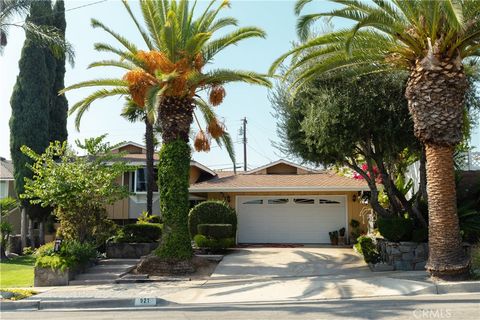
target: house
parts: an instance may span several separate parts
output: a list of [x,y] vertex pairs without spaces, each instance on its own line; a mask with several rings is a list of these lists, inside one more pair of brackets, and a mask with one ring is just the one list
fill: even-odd
[[247,172],[234,175],[233,172],[218,172],[213,178],[203,181],[198,181],[190,185],[190,194],[200,198],[225,200],[231,207],[236,209],[238,219],[237,238],[237,243],[329,243],[329,232],[345,228],[348,236],[349,222],[353,219],[362,222],[361,212],[365,205],[360,202],[361,193],[370,190],[364,180],[357,180],[339,175],[329,171],[319,171],[311,169],[283,160],[279,160]]
[[[236,174],[231,171],[214,171],[196,161],[191,161],[190,170],[190,196],[191,206],[201,201],[216,199],[225,201],[236,210],[238,217],[237,242],[242,243],[329,243],[329,232],[345,228],[348,236],[349,222],[353,219],[362,222],[361,210],[366,206],[359,201],[362,193],[370,190],[363,180],[357,180],[328,171],[318,171],[284,160],[279,160],[250,171]],[[108,216],[120,223],[125,223],[137,218],[146,208],[146,189],[145,172],[146,150],[143,146],[132,142],[128,142],[118,147],[116,151],[128,153],[122,158],[130,164],[142,166],[134,172],[125,173],[119,180],[123,185],[127,185],[132,195],[107,207]],[[153,206],[155,214],[159,214],[159,195],[155,188]],[[155,166],[158,162],[158,156],[155,154]]]
[[[119,177],[118,181],[121,185],[128,186],[128,189],[132,194],[126,198],[107,206],[107,211],[108,217],[121,224],[132,222],[138,218],[146,209],[146,184],[146,148],[139,144],[132,142],[126,142],[117,147],[113,152],[118,153],[122,152],[126,154],[121,159],[131,165],[140,167],[136,171],[124,173],[122,177]],[[201,182],[212,178],[216,176],[215,172],[195,161],[191,161],[190,166],[190,184]],[[158,187],[155,183],[153,197],[153,214],[159,215],[160,211]],[[190,199],[192,206],[198,202],[207,199],[191,194]],[[155,174],[154,178],[157,182],[157,175],[158,155],[155,153],[154,158]]]
[[[0,200],[8,197],[17,198],[16,192],[14,186],[14,174],[13,165],[12,161],[6,159],[0,156]],[[12,233],[20,233],[20,209],[16,208],[6,216],[7,217],[2,218],[11,224],[14,232]]]

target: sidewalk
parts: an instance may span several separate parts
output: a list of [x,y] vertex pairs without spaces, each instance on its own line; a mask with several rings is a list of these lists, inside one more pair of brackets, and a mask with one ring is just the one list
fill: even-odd
[[102,285],[58,287],[50,288],[37,295],[21,301],[2,303],[2,310],[31,309],[67,309],[110,308],[128,308],[135,307],[135,298],[156,298],[155,307],[178,307],[191,305],[232,304],[307,302],[322,300],[396,296],[403,296],[468,292],[480,292],[480,282],[440,283],[434,283],[429,280],[425,272],[383,272],[355,278],[342,276],[291,277],[285,278],[254,278],[234,280],[217,280],[213,278],[208,280]]

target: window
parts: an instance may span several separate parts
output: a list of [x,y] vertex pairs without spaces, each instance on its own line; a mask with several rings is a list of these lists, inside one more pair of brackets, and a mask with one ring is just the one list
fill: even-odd
[[[130,191],[133,192],[146,192],[147,190],[147,179],[146,181],[147,175],[146,168],[141,168],[136,170],[136,171],[132,173],[132,180],[130,181],[134,182],[130,184]],[[156,168],[154,170],[154,183],[153,190],[154,192],[158,192],[158,186],[157,182],[158,176],[158,172]]]
[[320,200],[320,204],[340,204],[340,202],[332,200],[324,199],[320,199],[319,202]]
[[268,199],[268,204],[285,204],[289,202],[289,199],[285,198],[277,198],[275,199]]
[[315,203],[314,199],[308,198],[297,198],[293,199],[294,203],[299,204],[313,204]]
[[242,204],[263,204],[263,200],[261,199],[257,199],[255,200],[251,200],[243,202]]
[[2,199],[8,197],[8,181],[0,181],[0,199]]

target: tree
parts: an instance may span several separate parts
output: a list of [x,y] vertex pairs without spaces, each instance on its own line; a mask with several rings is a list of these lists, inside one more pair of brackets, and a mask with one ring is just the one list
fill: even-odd
[[[107,51],[118,56],[119,60],[109,60],[93,63],[91,67],[110,66],[126,69],[128,73],[121,79],[102,79],[83,82],[69,87],[64,90],[95,86],[114,87],[110,89],[100,89],[73,106],[71,112],[77,111],[77,122],[94,100],[115,95],[125,95],[138,106],[145,109],[147,113],[156,112],[163,143],[160,153],[159,168],[159,185],[161,210],[164,221],[163,239],[160,247],[157,251],[158,255],[168,260],[181,260],[190,259],[192,251],[187,225],[188,207],[188,183],[190,155],[189,133],[195,109],[203,114],[207,126],[207,130],[200,129],[194,143],[196,151],[209,151],[211,137],[228,147],[230,139],[225,133],[225,127],[216,117],[212,107],[220,104],[225,96],[224,84],[231,82],[242,82],[270,86],[269,82],[265,76],[252,72],[217,69],[204,70],[205,65],[212,62],[215,56],[224,49],[245,39],[266,36],[263,31],[254,27],[237,28],[233,31],[213,37],[225,28],[237,25],[237,20],[229,17],[217,18],[218,14],[230,5],[228,1],[210,1],[205,11],[198,14],[188,1],[164,1],[142,0],[140,4],[143,20],[149,31],[144,29],[126,1],[122,2],[144,41],[148,51],[140,50],[135,45],[100,22],[93,19],[92,25],[102,29],[111,35],[122,45],[123,49],[118,49],[110,45],[99,43],[94,46],[99,51]],[[209,104],[199,95],[208,90]]]
[[23,153],[33,160],[33,164],[28,166],[33,174],[32,178],[26,178],[25,192],[19,196],[22,200],[28,199],[31,203],[54,208],[54,212],[60,223],[60,233],[66,240],[95,241],[99,244],[111,235],[105,236],[102,232],[111,224],[107,218],[105,206],[125,197],[129,194],[126,188],[117,184],[116,179],[124,173],[136,169],[119,160],[125,154],[112,152],[118,145],[111,146],[103,142],[105,135],[95,138],[86,139],[84,144],[77,140],[75,145],[86,152],[86,156],[80,157],[64,142],[52,142],[42,155],[25,145],[21,148]]
[[[413,162],[420,153],[420,147],[413,134],[413,125],[409,117],[406,100],[403,95],[406,78],[404,74],[398,73],[389,75],[373,75],[357,77],[320,76],[303,86],[293,100],[288,89],[288,82],[279,82],[270,100],[275,108],[279,119],[278,132],[281,139],[281,151],[315,164],[346,166],[356,172],[359,178],[365,179],[371,191],[370,205],[382,217],[401,216],[407,212],[425,228],[426,223],[419,209],[408,200],[395,183],[401,180],[409,160]],[[382,184],[389,201],[389,208],[384,208],[379,200],[378,184]]]
[[66,52],[72,64],[73,62],[74,53],[70,44],[65,41],[64,36],[59,30],[52,26],[46,25],[40,25],[28,20],[19,23],[11,21],[14,19],[21,19],[29,12],[31,5],[38,1],[34,0],[0,0],[0,54],[2,54],[5,46],[8,44],[8,32],[10,27],[18,27],[24,29],[26,33],[30,35],[31,40],[34,41],[38,45],[46,48],[50,48],[55,55],[60,56]]
[[[308,66],[298,76],[293,86],[297,88],[313,77],[321,73],[345,69],[358,73],[405,70],[410,73],[405,93],[414,124],[414,134],[426,147],[429,217],[429,258],[426,268],[432,276],[446,279],[465,276],[469,269],[469,260],[462,248],[457,214],[453,159],[453,151],[462,138],[463,114],[467,84],[463,62],[480,54],[478,43],[480,39],[480,1],[435,1],[423,0],[405,1],[395,0],[391,1],[377,0],[372,3],[353,1],[342,1],[342,6],[331,11],[304,15],[298,19],[297,29],[303,40],[308,38],[311,24],[322,17],[343,18],[353,21],[353,26],[314,37],[280,57],[271,67],[271,73],[289,56],[309,52],[297,60],[289,70],[295,70],[302,66]],[[298,0],[295,9],[298,15],[311,0]]]
[[[58,96],[58,91],[64,87],[63,81],[65,73],[65,60],[67,53],[60,52],[56,54],[49,49],[39,44],[35,34],[28,32],[20,62],[20,73],[11,99],[12,115],[10,122],[11,132],[11,153],[14,164],[15,174],[15,185],[18,195],[23,192],[24,178],[32,175],[24,165],[30,161],[20,152],[21,145],[26,145],[41,153],[48,145],[50,141],[67,141],[67,117],[68,103],[65,96]],[[66,44],[64,38],[66,25],[63,1],[57,1],[52,11],[51,1],[38,1],[31,4],[31,10],[27,22],[40,28],[46,26],[55,28]],[[22,204],[30,218],[40,223],[39,242],[44,243],[44,235],[43,224],[45,220],[51,213],[50,208],[34,206],[23,200]],[[33,226],[31,222],[30,233],[33,233]],[[31,235],[32,246],[34,239]]]

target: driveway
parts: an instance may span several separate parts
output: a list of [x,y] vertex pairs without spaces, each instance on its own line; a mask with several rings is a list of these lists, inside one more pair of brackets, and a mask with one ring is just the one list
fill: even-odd
[[320,276],[347,276],[351,275],[360,276],[363,274],[367,275],[371,273],[368,267],[364,262],[362,257],[358,256],[351,248],[326,247],[268,248],[254,248],[236,249],[233,253],[226,255],[217,267],[212,275],[213,278],[220,278],[233,277],[237,278],[248,277],[297,277]]

